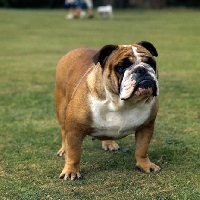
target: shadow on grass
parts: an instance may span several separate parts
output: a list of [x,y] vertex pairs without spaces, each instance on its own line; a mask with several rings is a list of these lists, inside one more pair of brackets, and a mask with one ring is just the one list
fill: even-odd
[[[132,145],[128,144],[128,140],[130,143],[130,139],[126,139],[121,142],[119,141],[121,148],[119,151],[114,151],[110,152],[101,150],[101,141],[93,141],[89,142],[87,138],[86,144],[83,145],[83,148],[81,164],[82,173],[86,176],[90,174],[100,173],[104,172],[105,173],[109,173],[114,171],[118,172],[131,173],[136,173],[141,172],[135,166],[136,162],[134,156],[135,144]],[[152,144],[148,151],[150,160],[161,167],[161,171],[167,171],[175,166],[178,169],[184,166],[187,166],[188,162],[197,162],[197,155],[193,155],[193,149],[187,146],[187,144],[183,141],[175,141],[166,141],[164,145],[162,144]]]

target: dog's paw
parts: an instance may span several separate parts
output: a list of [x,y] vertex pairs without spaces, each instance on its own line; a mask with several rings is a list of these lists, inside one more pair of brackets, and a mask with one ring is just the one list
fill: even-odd
[[119,145],[113,140],[105,140],[103,141],[102,142],[102,146],[103,150],[108,151],[115,151],[120,149]]
[[62,157],[65,155],[65,150],[66,149],[62,148],[57,152],[57,156]]
[[161,168],[153,163],[149,161],[150,162],[140,162],[142,163],[137,162],[136,167],[142,171],[148,173],[153,172],[157,172],[161,170]]
[[62,173],[60,174],[59,178],[65,180],[77,180],[82,179],[82,176],[80,172],[81,171],[73,172],[63,169]]

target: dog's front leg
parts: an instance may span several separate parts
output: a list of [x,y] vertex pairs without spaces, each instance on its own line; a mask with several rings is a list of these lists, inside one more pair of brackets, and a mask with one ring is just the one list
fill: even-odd
[[81,177],[80,168],[81,150],[81,145],[84,137],[79,133],[78,134],[75,130],[74,132],[70,131],[71,132],[67,132],[66,137],[66,142],[65,140],[66,146],[66,155],[65,160],[66,158],[64,169],[63,168],[61,175],[60,173],[60,178],[64,179],[65,180],[71,180],[80,179]]
[[151,172],[151,171],[155,172],[160,170],[160,167],[151,162],[149,158],[148,157],[148,153],[147,155],[148,148],[151,138],[153,134],[154,128],[154,122],[152,122],[147,125],[148,126],[143,127],[137,131],[136,131],[135,135],[136,143],[135,158],[136,156],[136,167],[137,167],[141,170],[145,172]]

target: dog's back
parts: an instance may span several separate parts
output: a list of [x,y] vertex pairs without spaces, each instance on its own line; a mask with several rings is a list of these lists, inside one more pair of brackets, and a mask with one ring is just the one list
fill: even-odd
[[88,72],[89,69],[93,63],[93,57],[97,52],[97,50],[87,47],[81,47],[83,48],[76,49],[71,51],[64,56],[62,58],[59,62],[57,66],[56,73],[56,98],[61,98],[65,97],[66,102],[67,104],[72,95],[74,90],[79,82],[84,76],[84,74]]

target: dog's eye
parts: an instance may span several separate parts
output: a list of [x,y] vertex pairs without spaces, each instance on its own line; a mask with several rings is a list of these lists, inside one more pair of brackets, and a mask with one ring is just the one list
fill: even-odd
[[127,59],[123,62],[118,63],[115,67],[116,72],[120,74],[123,74],[127,68],[129,68],[133,63]]
[[123,74],[126,69],[126,65],[123,64],[125,63],[119,63],[115,68],[118,73]]

